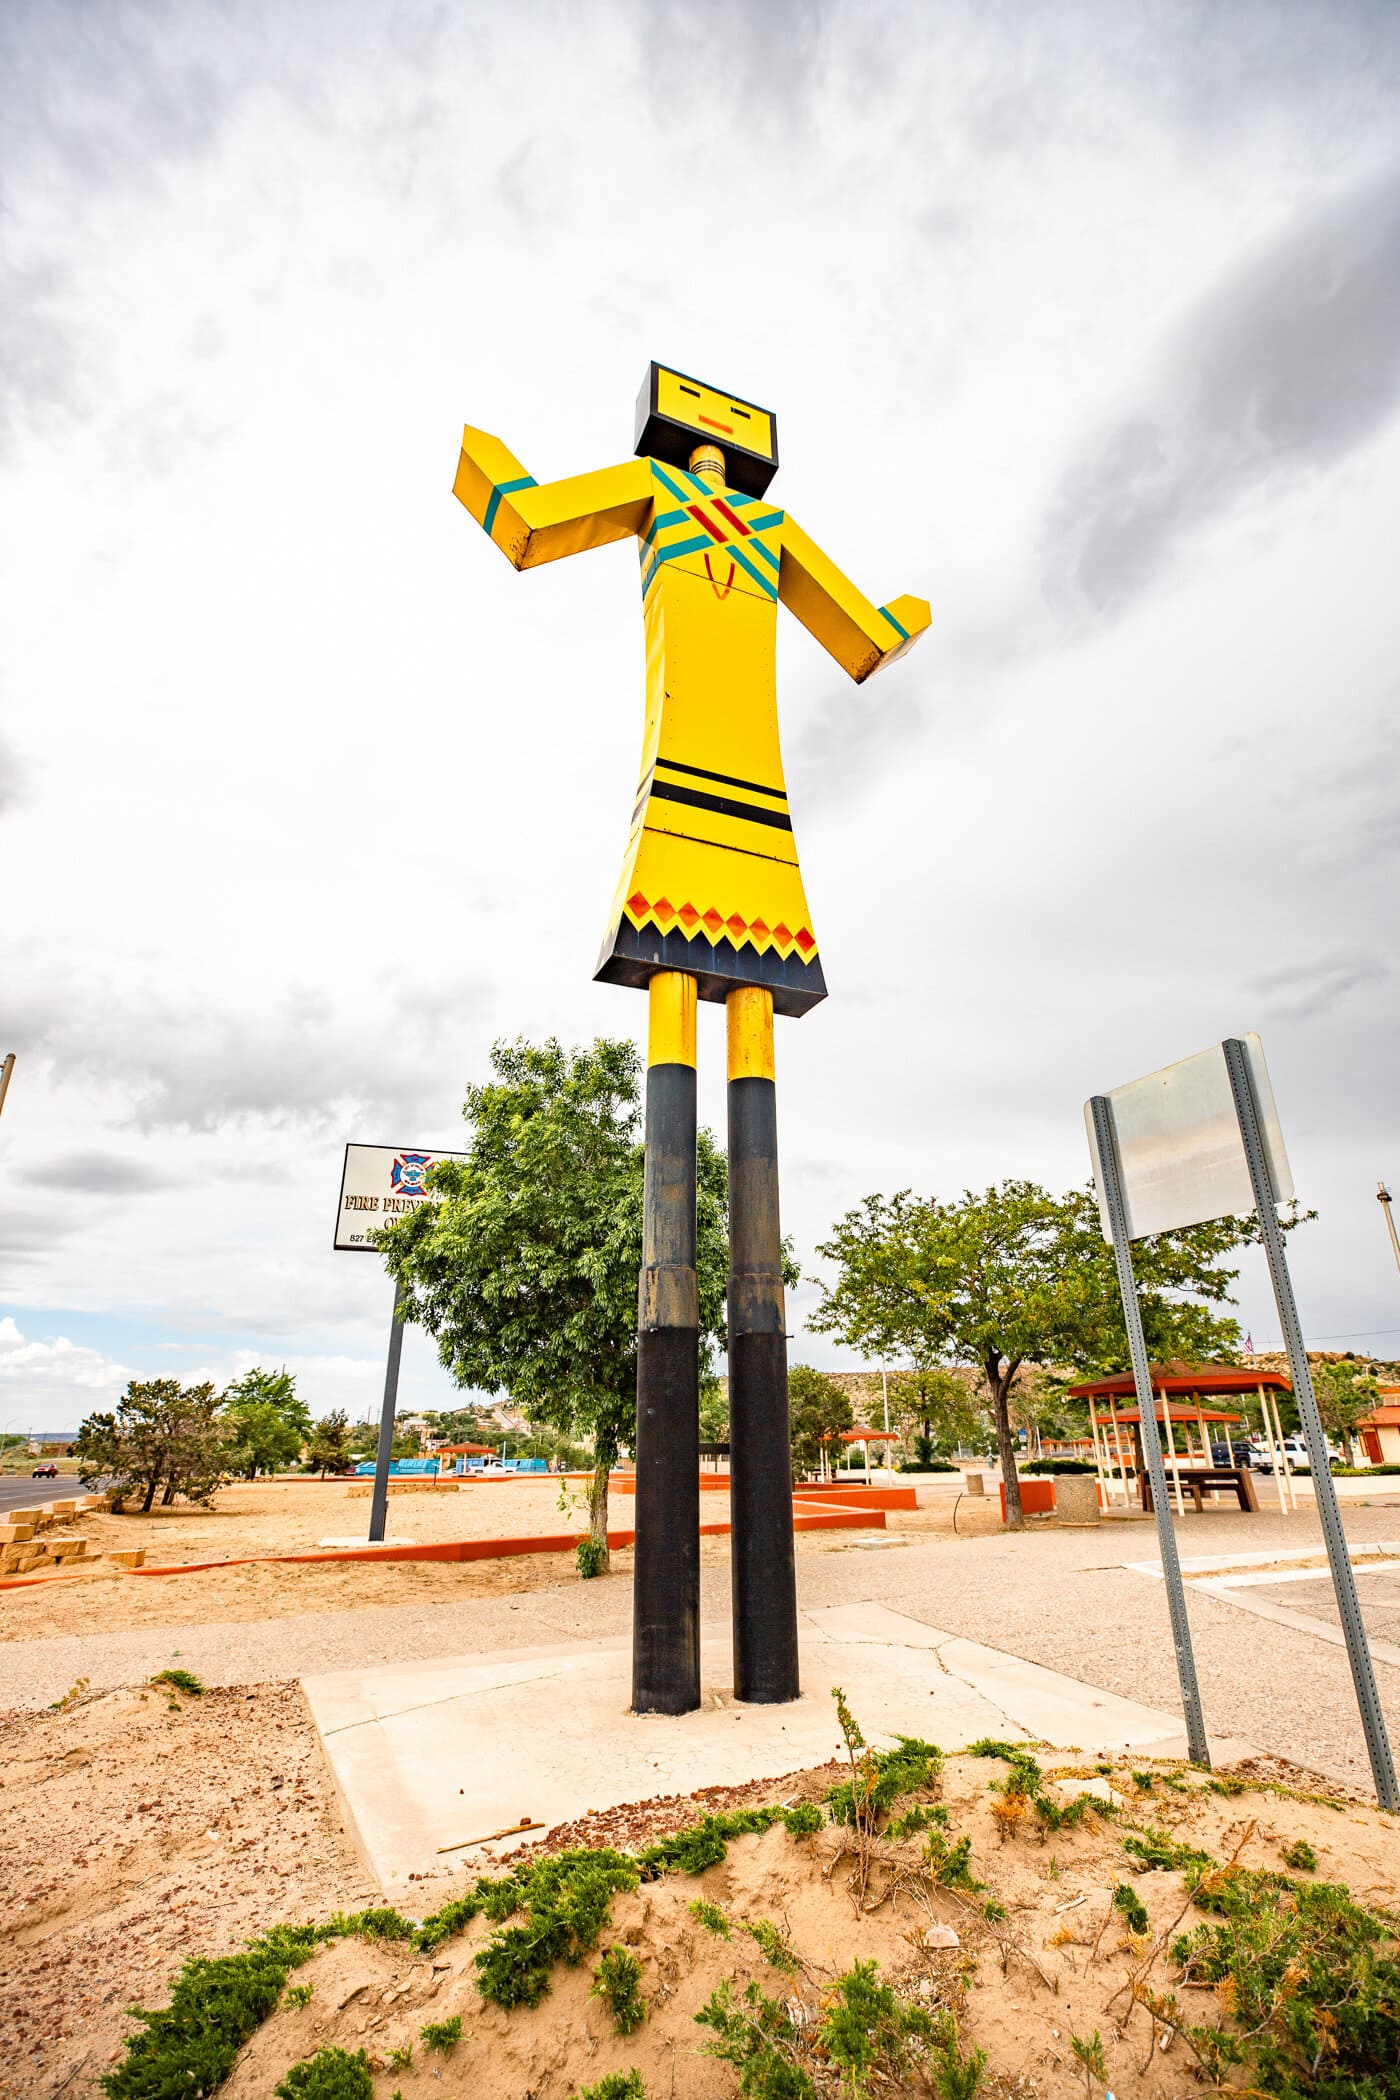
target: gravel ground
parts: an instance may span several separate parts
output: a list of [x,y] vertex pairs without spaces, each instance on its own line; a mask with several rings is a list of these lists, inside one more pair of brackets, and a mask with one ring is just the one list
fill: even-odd
[[[1121,1564],[1156,1558],[1154,1529],[1140,1525],[902,1542],[876,1551],[854,1545],[798,1559],[800,1595],[806,1607],[869,1599],[1140,1701],[1175,1710],[1178,1696],[1162,1588]],[[4,1649],[0,1707],[35,1709],[47,1705],[83,1676],[96,1688],[138,1682],[173,1660],[220,1686],[265,1682],[381,1661],[485,1651],[627,1632],[631,1583],[624,1573],[586,1587],[573,1578],[526,1596],[477,1596],[429,1605],[420,1602],[239,1622],[13,1642]],[[1368,1769],[1344,1650],[1197,1594],[1190,1603],[1199,1672],[1209,1727],[1353,1784],[1366,1785]],[[1219,1511],[1178,1521],[1183,1555],[1309,1546],[1318,1538],[1315,1516],[1248,1516]],[[1400,1503],[1347,1510],[1346,1532],[1357,1543],[1400,1535]],[[729,1609],[727,1565],[715,1559],[702,1570],[702,1610],[709,1623],[724,1621]],[[1393,1740],[1400,1748],[1400,1669],[1376,1664]]]

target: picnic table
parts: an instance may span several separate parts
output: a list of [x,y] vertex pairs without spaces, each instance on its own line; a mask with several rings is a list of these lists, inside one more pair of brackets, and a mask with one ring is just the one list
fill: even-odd
[[[1178,1475],[1182,1489],[1191,1493],[1197,1513],[1203,1512],[1205,1491],[1212,1490],[1236,1493],[1241,1510],[1257,1513],[1259,1505],[1253,1479],[1248,1467],[1213,1467],[1178,1468]],[[1151,1482],[1145,1468],[1139,1476],[1139,1489],[1143,1510],[1150,1512],[1152,1508]]]

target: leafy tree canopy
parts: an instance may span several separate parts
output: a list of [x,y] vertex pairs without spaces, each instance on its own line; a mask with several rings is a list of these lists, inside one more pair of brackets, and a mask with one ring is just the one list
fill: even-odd
[[271,1406],[304,1440],[311,1435],[312,1425],[309,1409],[296,1392],[294,1376],[284,1368],[274,1373],[255,1366],[226,1388],[223,1397],[224,1406],[231,1412],[245,1404],[254,1403]]
[[259,1472],[273,1472],[296,1463],[303,1448],[303,1435],[272,1402],[252,1398],[240,1399],[229,1404],[226,1397],[223,1412],[230,1449],[230,1462],[236,1471],[253,1480]]
[[[1102,1238],[1096,1201],[1090,1188],[1056,1196],[1028,1181],[1011,1180],[953,1201],[872,1195],[840,1221],[818,1253],[837,1264],[837,1275],[808,1326],[837,1334],[850,1345],[904,1356],[916,1365],[962,1360],[980,1366],[991,1402],[1006,1487],[1009,1525],[1022,1524],[1009,1397],[1023,1363],[1066,1364],[1087,1375],[1127,1368],[1127,1340],[1111,1251]],[[1239,1325],[1219,1308],[1230,1304],[1237,1272],[1223,1258],[1258,1235],[1253,1221],[1225,1219],[1136,1242],[1133,1253],[1148,1349],[1154,1360],[1231,1360],[1238,1349]]]
[[[406,1294],[406,1316],[434,1335],[442,1362],[459,1386],[509,1394],[530,1417],[594,1441],[595,1477],[589,1505],[593,1536],[606,1539],[607,1474],[635,1419],[637,1289],[642,1245],[643,1161],[640,1058],[632,1042],[599,1038],[586,1048],[567,1050],[552,1038],[541,1044],[499,1042],[490,1053],[494,1079],[468,1088],[463,1114],[470,1134],[465,1158],[439,1162],[427,1177],[432,1200],[381,1232],[376,1242]],[[702,1356],[723,1336],[727,1262],[725,1157],[707,1131],[698,1138],[697,1264]]]
[[86,1486],[100,1482],[114,1490],[116,1508],[127,1498],[140,1494],[143,1511],[149,1511],[159,1492],[167,1505],[178,1495],[205,1505],[226,1477],[230,1454],[213,1387],[207,1383],[185,1388],[176,1379],[132,1380],[114,1412],[96,1412],[82,1423],[75,1448],[80,1478]]
[[[825,1439],[833,1439],[854,1426],[854,1417],[847,1393],[828,1376],[807,1365],[795,1365],[788,1374],[788,1394],[794,1483],[818,1472]],[[833,1442],[826,1445],[833,1463],[840,1459],[843,1448]]]

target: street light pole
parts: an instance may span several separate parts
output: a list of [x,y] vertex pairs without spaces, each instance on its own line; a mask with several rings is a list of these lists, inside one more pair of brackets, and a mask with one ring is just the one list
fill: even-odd
[[[1378,1184],[1377,1198],[1383,1208],[1393,1253],[1398,1269],[1400,1269],[1400,1241],[1392,1210],[1392,1199],[1390,1190],[1385,1182],[1381,1180]],[[0,1090],[0,1101],[4,1093]]]
[[15,1061],[15,1055],[12,1051],[6,1055],[0,1065],[0,1112],[2,1112]]

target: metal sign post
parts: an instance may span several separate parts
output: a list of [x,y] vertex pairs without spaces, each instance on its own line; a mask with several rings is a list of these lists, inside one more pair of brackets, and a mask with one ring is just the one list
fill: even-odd
[[[439,1161],[463,1159],[466,1154],[377,1145],[346,1144],[334,1244],[336,1250],[375,1252],[374,1237],[378,1231],[427,1201],[426,1174]],[[404,1289],[396,1280],[368,1535],[370,1543],[382,1543],[386,1533],[387,1503],[403,1335]]]
[[[1194,1660],[1185,1593],[1168,1496],[1165,1470],[1157,1430],[1151,1373],[1131,1259],[1131,1247],[1119,1168],[1112,1105],[1107,1096],[1094,1096],[1090,1103],[1100,1192],[1108,1216],[1139,1411],[1143,1450],[1150,1487],[1167,1597],[1191,1762],[1209,1769],[1210,1755]],[[1170,1435],[1170,1401],[1164,1396]]]
[[1391,1812],[1400,1809],[1400,1790],[1382,1711],[1322,1425],[1311,1380],[1308,1357],[1295,1302],[1259,1127],[1260,1120],[1245,1043],[1229,1038],[1222,1045],[1292,1379],[1294,1397],[1310,1459],[1312,1479],[1370,1763],[1380,1805]]
[[376,1458],[376,1466],[368,1537],[371,1543],[383,1542],[386,1534],[388,1489],[396,1413],[398,1383],[403,1337],[402,1309],[404,1294],[401,1282],[396,1281]]

